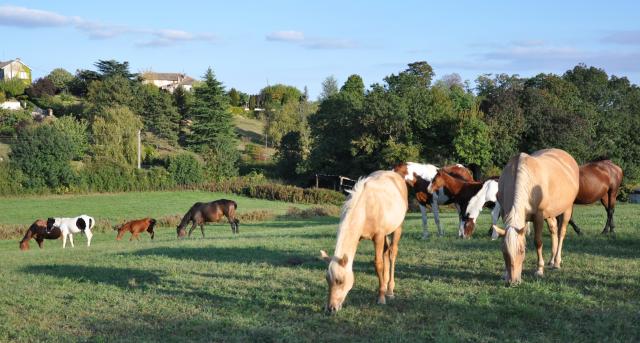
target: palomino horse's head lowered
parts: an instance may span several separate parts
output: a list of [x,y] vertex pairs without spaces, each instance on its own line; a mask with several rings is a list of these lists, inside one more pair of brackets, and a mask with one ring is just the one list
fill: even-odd
[[328,263],[326,278],[329,288],[327,302],[325,306],[325,312],[333,314],[340,310],[345,299],[348,293],[353,286],[354,282],[354,275],[352,270],[348,266],[349,262],[346,254],[341,258],[335,257],[330,257],[325,251],[321,250],[321,258]]
[[506,268],[504,277],[505,281],[511,285],[519,284],[521,280],[522,269],[525,257],[526,243],[526,234],[527,228],[526,226],[522,228],[508,227],[504,230],[494,225],[492,227],[492,239],[496,239],[499,235],[504,237],[502,250]]

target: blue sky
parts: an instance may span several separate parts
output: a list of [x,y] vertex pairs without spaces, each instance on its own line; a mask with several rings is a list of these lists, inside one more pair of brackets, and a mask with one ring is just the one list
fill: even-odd
[[640,84],[640,1],[534,1],[525,3],[512,1],[451,1],[447,3],[422,1],[183,1],[113,1],[23,1],[0,3],[1,61],[19,57],[33,69],[34,77],[44,76],[58,66],[73,72],[81,68],[91,69],[97,59],[113,59],[130,62],[132,71],[184,72],[198,79],[210,65],[224,85],[254,94],[267,84],[284,83],[303,88],[306,84],[313,99],[319,94],[322,80],[332,74],[342,83],[350,74],[360,74],[368,85],[381,81],[384,76],[403,70],[407,63],[424,59],[434,67],[436,78],[456,72],[471,82],[483,73],[516,73],[527,77],[542,72],[561,73],[581,62],[603,68],[610,74],[628,77],[633,83]]

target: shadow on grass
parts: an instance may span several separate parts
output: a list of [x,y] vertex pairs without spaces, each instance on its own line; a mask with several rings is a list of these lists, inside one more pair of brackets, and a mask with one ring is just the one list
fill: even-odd
[[23,272],[36,275],[43,275],[52,276],[60,278],[67,278],[82,282],[100,283],[104,284],[113,285],[125,289],[144,289],[159,283],[160,277],[157,273],[143,270],[127,268],[96,267],[76,265],[33,265],[22,268]]
[[136,251],[130,254],[141,257],[148,256],[159,256],[183,260],[210,261],[225,263],[238,263],[259,264],[263,263],[281,267],[302,266],[310,268],[318,269],[324,266],[323,262],[314,256],[303,254],[296,251],[272,250],[260,247],[250,248],[208,247],[204,248],[178,247],[160,247]]

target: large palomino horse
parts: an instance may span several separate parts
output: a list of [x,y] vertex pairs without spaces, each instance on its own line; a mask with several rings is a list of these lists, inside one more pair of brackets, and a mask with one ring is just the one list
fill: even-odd
[[[427,213],[426,206],[429,204],[433,213],[439,236],[444,236],[444,231],[440,223],[439,214],[439,205],[450,203],[449,199],[443,191],[433,194],[429,193],[427,190],[428,185],[438,172],[439,168],[431,164],[423,164],[412,162],[407,162],[396,165],[393,170],[405,177],[406,182],[414,188],[421,212],[422,216],[423,239],[427,239],[429,235],[427,224]],[[468,181],[473,181],[472,173],[466,168],[459,164],[442,167],[441,169],[458,178]],[[420,177],[422,181],[416,179],[416,175]]]
[[[573,203],[579,191],[579,167],[571,155],[560,149],[544,149],[529,155],[522,153],[511,158],[503,171],[499,180],[498,202],[503,206],[503,218],[506,226],[505,231],[494,225],[494,230],[504,237],[502,250],[506,269],[505,280],[511,284],[520,283],[522,268],[525,256],[525,243],[526,222],[530,221],[534,224],[537,255],[537,276],[542,276],[544,272],[544,260],[542,254],[542,235],[543,223],[546,219],[551,236],[552,251],[549,265],[560,269],[562,258],[562,248],[567,226],[573,210]],[[558,221],[561,225],[558,231]]]
[[186,233],[185,229],[189,222],[193,224],[188,233],[189,238],[198,224],[200,226],[203,238],[205,237],[204,232],[204,225],[208,222],[217,222],[221,220],[223,216],[227,218],[231,226],[232,233],[236,234],[239,233],[239,220],[235,216],[238,205],[235,201],[225,199],[221,199],[206,203],[196,202],[184,216],[177,228],[177,234],[178,238],[184,237]]
[[[610,232],[614,233],[615,224],[613,218],[616,203],[616,199],[623,177],[623,173],[622,169],[610,160],[605,158],[601,158],[580,166],[579,170],[580,174],[580,184],[579,191],[574,203],[577,204],[590,204],[600,200],[607,212],[607,220],[602,233],[606,234]],[[581,232],[580,228],[576,225],[572,219],[569,223],[579,235]]]
[[[328,285],[328,297],[325,310],[333,314],[340,309],[347,295],[354,283],[353,262],[358,244],[361,239],[372,239],[375,249],[374,265],[379,281],[378,304],[386,304],[386,296],[393,299],[395,283],[394,279],[395,263],[398,251],[398,245],[402,231],[402,226],[408,207],[408,195],[407,186],[402,176],[392,171],[378,171],[357,182],[343,208],[340,222],[337,233],[337,241],[333,257],[328,256],[325,251],[321,251],[321,256],[328,264],[326,278]],[[391,241],[386,237],[393,233]]]
[[37,220],[29,227],[20,243],[20,250],[24,251],[29,250],[29,242],[33,237],[38,244],[39,248],[43,248],[43,243],[44,239],[58,239],[62,236],[60,228],[52,227],[55,221],[53,218],[49,218],[47,221],[40,219]]
[[[494,180],[489,180],[485,182],[465,181],[452,176],[443,169],[439,170],[427,189],[431,193],[439,192],[442,188],[446,196],[455,204],[458,211],[459,219],[459,230],[458,235],[462,238],[470,238],[473,232],[475,225],[475,220],[478,216],[482,208],[487,201],[491,201],[496,203],[492,212],[493,226],[497,223],[500,211],[500,206],[496,199],[498,187],[498,182]],[[472,211],[469,212],[470,206]]]
[[59,228],[61,232],[63,239],[63,248],[66,248],[67,237],[70,242],[72,247],[74,247],[73,234],[80,233],[84,233],[87,238],[87,246],[90,247],[91,240],[93,235],[92,230],[95,224],[95,220],[91,217],[87,215],[82,215],[77,217],[71,218],[53,218],[54,222],[53,226]]
[[149,233],[152,240],[153,240],[155,235],[154,228],[156,220],[152,218],[145,218],[142,219],[130,221],[126,223],[119,226],[115,226],[114,229],[118,232],[117,235],[116,240],[120,241],[126,232],[131,232],[130,242],[134,239],[139,240],[139,234],[145,231]]

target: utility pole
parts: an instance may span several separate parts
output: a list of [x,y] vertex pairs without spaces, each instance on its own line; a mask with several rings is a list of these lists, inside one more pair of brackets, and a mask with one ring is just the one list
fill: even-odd
[[141,130],[138,130],[137,135],[137,143],[138,141],[137,150],[137,158],[138,156],[137,163],[137,168],[140,169],[141,169]]

